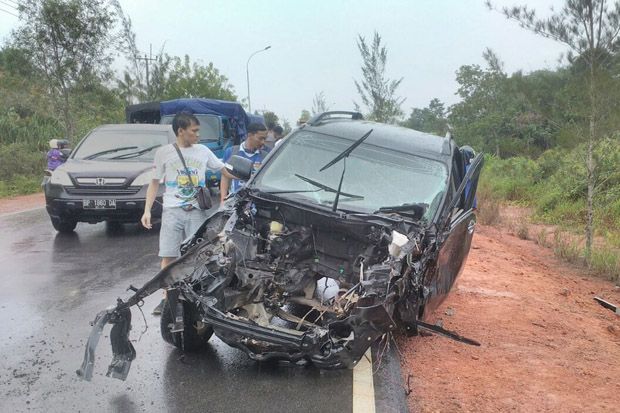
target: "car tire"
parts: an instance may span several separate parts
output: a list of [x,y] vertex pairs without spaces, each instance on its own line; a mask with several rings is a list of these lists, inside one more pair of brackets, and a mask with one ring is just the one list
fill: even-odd
[[183,306],[184,316],[184,332],[171,333],[169,325],[173,322],[168,299],[165,299],[162,309],[160,321],[160,328],[162,337],[164,341],[182,350],[190,352],[197,352],[205,349],[206,345],[213,333],[212,326],[206,326],[204,330],[199,334],[195,326],[196,322],[201,321],[200,315],[195,305],[186,301],[180,300]]
[[61,233],[69,233],[73,232],[76,227],[77,223],[77,221],[73,220],[67,220],[59,218],[53,218],[52,216],[51,221],[54,228],[54,229]]

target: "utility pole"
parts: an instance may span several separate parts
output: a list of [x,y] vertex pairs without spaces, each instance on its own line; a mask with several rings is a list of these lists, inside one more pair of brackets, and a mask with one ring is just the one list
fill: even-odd
[[146,65],[146,73],[147,93],[147,98],[150,99],[150,91],[149,70],[149,63],[150,61],[154,61],[158,60],[156,58],[152,58],[152,43],[150,46],[150,57],[147,57],[146,53],[144,57],[136,57],[137,60],[144,60]]
[[250,90],[250,84],[249,67],[249,63],[252,57],[258,53],[265,51],[271,48],[271,46],[269,45],[262,49],[256,51],[251,54],[248,59],[246,63],[246,72],[247,86],[247,90],[248,108],[250,113],[251,113],[251,109]]

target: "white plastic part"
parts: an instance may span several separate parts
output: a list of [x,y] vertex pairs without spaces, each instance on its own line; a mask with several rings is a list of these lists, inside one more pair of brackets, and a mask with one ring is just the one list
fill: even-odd
[[400,255],[401,249],[409,240],[408,240],[407,236],[400,233],[396,231],[392,231],[392,241],[388,248],[389,253],[394,257],[398,257]]

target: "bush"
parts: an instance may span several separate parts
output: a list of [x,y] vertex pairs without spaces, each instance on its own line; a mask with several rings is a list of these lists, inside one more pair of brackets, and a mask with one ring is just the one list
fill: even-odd
[[30,145],[19,143],[15,143],[4,146],[0,146],[0,175],[4,181],[10,181],[19,176],[37,176],[41,177],[46,165],[45,152],[39,151]]
[[495,199],[491,196],[483,193],[478,195],[478,202],[477,217],[482,224],[487,225],[495,225],[501,223],[500,206],[499,201]]
[[605,248],[593,249],[590,259],[589,265],[592,270],[599,275],[606,277],[613,281],[617,281],[620,280],[620,257],[618,251]]
[[534,161],[522,157],[518,157],[502,160],[493,156],[487,156],[485,159],[485,165],[482,172],[479,186],[483,192],[485,192],[497,199],[504,199],[510,201],[518,201],[529,202],[532,198],[532,188],[534,184],[534,177],[536,170],[536,165]]
[[11,144],[4,146],[0,146],[0,176],[2,176],[2,181],[0,181],[0,196],[10,196],[33,193],[39,191],[44,169],[46,165],[45,154],[25,144]]

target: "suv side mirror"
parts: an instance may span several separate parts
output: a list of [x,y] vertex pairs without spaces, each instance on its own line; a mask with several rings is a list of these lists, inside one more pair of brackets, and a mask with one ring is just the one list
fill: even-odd
[[253,162],[250,160],[237,155],[233,155],[228,161],[225,166],[228,171],[233,175],[241,180],[246,181],[251,177],[252,173],[253,166]]

